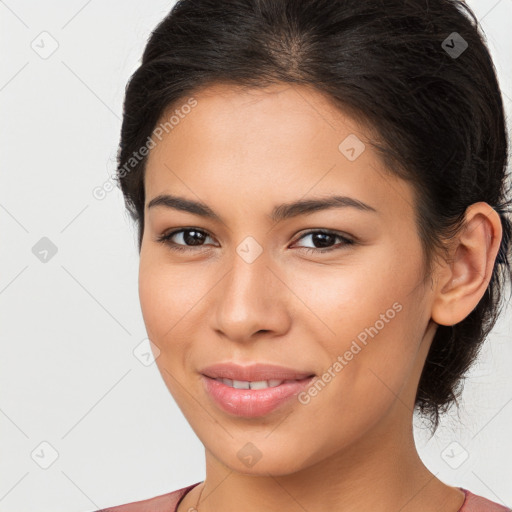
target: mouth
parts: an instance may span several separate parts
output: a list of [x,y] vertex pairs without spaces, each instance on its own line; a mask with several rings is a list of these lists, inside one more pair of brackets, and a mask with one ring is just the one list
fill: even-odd
[[214,378],[202,375],[203,386],[210,400],[215,407],[232,416],[248,418],[257,418],[267,415],[276,410],[286,407],[292,407],[294,403],[298,406],[299,400],[292,400],[310,385],[316,375],[312,375],[299,379],[274,379],[254,381],[236,380],[225,378]]

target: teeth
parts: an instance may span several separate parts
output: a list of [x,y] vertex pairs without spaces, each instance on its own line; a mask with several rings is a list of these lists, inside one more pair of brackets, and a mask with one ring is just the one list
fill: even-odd
[[285,381],[276,379],[271,379],[267,381],[245,381],[233,380],[225,378],[218,378],[214,379],[236,389],[265,389],[271,387],[275,387],[285,382],[294,382],[290,380]]
[[250,387],[250,383],[247,381],[243,381],[233,380],[232,383],[232,387],[236,389],[249,389]]
[[267,381],[255,381],[250,383],[250,389],[264,389],[270,387],[274,387]]

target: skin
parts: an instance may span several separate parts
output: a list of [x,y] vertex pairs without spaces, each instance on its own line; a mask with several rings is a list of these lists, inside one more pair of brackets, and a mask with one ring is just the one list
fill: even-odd
[[[414,443],[412,422],[414,401],[419,379],[437,324],[452,325],[464,319],[478,303],[488,285],[501,238],[501,224],[495,211],[486,203],[476,203],[466,210],[467,227],[450,245],[450,258],[437,260],[433,279],[425,279],[422,250],[415,222],[413,191],[409,184],[389,174],[367,140],[367,130],[353,118],[333,107],[323,95],[305,86],[277,84],[264,90],[245,90],[226,85],[210,86],[193,95],[198,103],[149,153],[145,181],[146,207],[139,273],[139,296],[148,336],[159,350],[156,362],[166,385],[205,448],[206,480],[187,494],[177,510],[184,512],[195,506],[202,490],[199,511],[300,511],[307,510],[403,512],[458,511],[464,500],[463,492],[438,480],[421,461]],[[366,328],[372,326],[396,302],[402,307],[306,406],[294,399],[266,416],[250,419],[237,417],[219,410],[203,389],[199,368],[222,361],[275,363],[322,375]],[[323,210],[274,223],[268,217],[274,205],[335,193],[360,200],[378,210],[374,213],[348,207]],[[171,194],[205,203],[222,218],[222,222],[162,206],[146,208],[150,200],[160,194]],[[179,228],[194,228],[208,233],[201,245],[195,246],[178,233],[171,240],[191,250],[177,253],[156,238]],[[303,248],[319,248],[318,236],[303,236],[310,228],[332,230],[359,242],[348,246],[336,237],[330,239],[331,253],[307,252]],[[367,145],[357,160],[349,161],[337,147],[351,133]],[[248,235],[255,239],[263,251],[251,264],[238,255],[236,248]],[[250,441],[262,458],[249,468],[236,455]]]

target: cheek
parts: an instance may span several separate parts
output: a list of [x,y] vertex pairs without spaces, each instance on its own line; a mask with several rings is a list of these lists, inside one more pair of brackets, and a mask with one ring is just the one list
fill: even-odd
[[[159,349],[159,356],[155,361],[167,383],[166,374],[162,369],[166,368],[172,375],[179,369],[176,364],[183,359],[178,354],[184,350],[183,343],[179,343],[179,320],[184,314],[180,309],[179,297],[174,292],[165,275],[157,271],[157,267],[140,267],[139,274],[139,295],[141,310],[147,333],[149,338]],[[173,382],[167,382],[168,386]]]
[[139,298],[144,322],[149,339],[159,348],[160,352],[156,362],[162,375],[173,395],[179,394],[181,387],[176,385],[172,377],[176,378],[180,381],[186,379],[185,375],[190,369],[190,360],[193,344],[199,337],[197,330],[204,328],[204,312],[205,296],[213,284],[207,281],[189,266],[172,265],[167,262],[158,261],[154,255],[141,256],[139,271]]
[[191,308],[185,302],[180,291],[184,289],[183,283],[176,283],[174,276],[165,266],[155,262],[150,262],[148,258],[141,258],[139,269],[139,298],[143,317],[148,337],[160,350],[155,362],[168,389],[181,408],[186,405],[187,397],[183,395],[183,384],[186,380],[185,372],[189,341],[182,331],[185,322],[180,321]]
[[[331,334],[331,348],[338,348],[341,340],[350,340],[376,324],[379,332],[383,332],[402,315],[397,311],[417,300],[414,294],[415,280],[415,268],[401,268],[389,258],[382,257],[376,261],[363,260],[343,266],[329,268],[318,266],[305,269],[295,268],[290,271],[287,280],[293,284],[293,290],[305,306],[304,315],[310,327],[317,326],[326,334]],[[325,340],[330,336],[323,336]]]
[[154,260],[149,256],[141,257],[139,272],[138,291],[143,316],[148,332],[152,333],[156,340],[165,343],[167,339],[172,339],[174,333],[178,330],[180,321],[199,299],[197,287],[194,282],[190,282],[188,274],[183,269],[177,269],[173,271],[173,267]]
[[[329,327],[332,335],[324,338],[324,349],[329,354],[325,369],[336,375],[337,384],[330,386],[333,392],[337,388],[346,392],[333,394],[331,398],[336,402],[348,400],[356,404],[362,400],[382,405],[393,400],[393,393],[398,393],[414,366],[418,349],[424,333],[424,293],[420,281],[420,270],[415,261],[399,262],[390,251],[388,258],[345,271],[341,271],[322,288],[322,294],[317,294],[316,304],[311,308],[322,312],[321,317]],[[315,296],[310,289],[309,297]],[[344,394],[350,389],[349,395]]]
[[164,313],[174,311],[170,304],[168,304],[169,296],[165,292],[160,273],[153,267],[145,264],[142,260],[139,269],[139,279],[138,288],[140,304],[143,317],[150,339],[160,346],[160,343],[165,327],[171,319]]

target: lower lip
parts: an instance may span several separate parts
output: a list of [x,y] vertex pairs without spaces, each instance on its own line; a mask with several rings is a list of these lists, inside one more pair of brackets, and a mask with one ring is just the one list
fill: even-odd
[[222,410],[233,415],[251,418],[262,416],[271,412],[307,388],[315,377],[311,377],[292,382],[284,383],[278,386],[257,390],[233,388],[221,382],[209,377],[202,375],[203,383],[208,394]]

